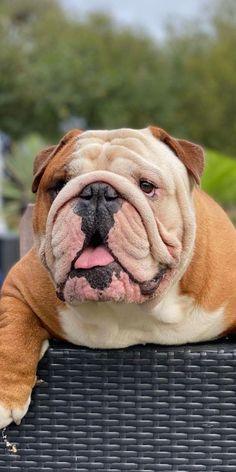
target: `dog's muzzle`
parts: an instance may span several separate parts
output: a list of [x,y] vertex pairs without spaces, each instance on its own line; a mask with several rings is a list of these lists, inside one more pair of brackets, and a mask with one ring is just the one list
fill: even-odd
[[114,214],[118,211],[122,204],[122,199],[118,192],[110,185],[102,182],[96,182],[86,186],[81,192],[73,208],[73,212],[82,218],[81,229],[85,236],[83,247],[78,253],[72,262],[70,276],[71,278],[78,277],[80,278],[85,277],[92,288],[102,290],[109,286],[111,282],[113,273],[119,275],[121,268],[110,251],[107,244],[107,238],[110,230],[114,224]]
[[118,211],[122,204],[122,199],[118,192],[109,184],[101,182],[95,182],[85,187],[80,194],[78,199],[73,209],[74,213],[78,215],[82,218],[82,223],[81,228],[86,237],[85,242],[85,246],[89,244],[94,235],[101,240],[100,242],[102,245],[105,241],[111,228],[114,224],[114,214]]

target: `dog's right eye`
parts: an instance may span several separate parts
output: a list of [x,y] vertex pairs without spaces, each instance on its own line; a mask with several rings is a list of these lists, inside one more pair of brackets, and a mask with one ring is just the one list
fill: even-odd
[[59,193],[66,184],[66,181],[63,179],[59,179],[61,180],[56,181],[48,190],[50,196],[52,200],[52,201],[56,198]]

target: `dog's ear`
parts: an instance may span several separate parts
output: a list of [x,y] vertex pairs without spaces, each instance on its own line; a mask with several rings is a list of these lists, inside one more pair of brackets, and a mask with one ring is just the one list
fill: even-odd
[[33,170],[32,192],[35,193],[37,192],[38,186],[45,169],[49,161],[50,161],[54,154],[54,150],[55,150],[57,146],[53,145],[46,148],[39,152],[36,156],[34,161]]
[[55,155],[72,139],[80,135],[82,131],[78,129],[73,129],[66,134],[60,141],[58,145],[49,146],[38,153],[35,159],[33,167],[33,172],[32,193],[36,193],[41,179],[44,172],[48,164]]
[[149,128],[153,135],[154,136],[169,146],[177,156],[181,160],[196,183],[199,184],[204,168],[204,152],[202,147],[198,145],[185,140],[173,138],[164,130],[160,128],[151,126]]

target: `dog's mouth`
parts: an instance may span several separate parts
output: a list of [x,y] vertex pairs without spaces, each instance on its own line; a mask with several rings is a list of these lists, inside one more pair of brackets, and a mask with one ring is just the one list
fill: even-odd
[[95,232],[88,244],[85,243],[82,249],[78,253],[72,262],[70,271],[67,275],[66,281],[57,289],[57,296],[64,302],[64,288],[66,283],[69,279],[80,278],[85,278],[92,289],[102,291],[109,287],[112,281],[114,275],[118,280],[123,272],[127,275],[131,284],[136,284],[139,286],[141,294],[144,296],[150,296],[155,292],[170,269],[169,266],[161,264],[156,275],[150,280],[142,282],[135,279],[131,273],[126,269],[112,253],[106,242],[102,238],[98,232]]
[[89,245],[85,247],[78,253],[76,257],[72,263],[72,269],[80,270],[84,269],[87,270],[92,269],[96,267],[105,267],[115,261],[114,257],[108,247],[103,241],[102,238],[98,232],[96,232],[91,239]]

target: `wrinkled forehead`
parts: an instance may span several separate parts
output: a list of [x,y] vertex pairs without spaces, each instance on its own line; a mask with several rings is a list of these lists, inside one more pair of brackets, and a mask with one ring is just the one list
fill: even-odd
[[154,137],[149,129],[136,130],[123,128],[116,130],[86,131],[81,134],[75,145],[75,147],[69,167],[71,175],[77,175],[79,172],[106,169],[115,171],[115,167],[128,166],[128,167],[137,166],[146,167],[152,169],[159,168],[164,174],[172,169],[181,173],[183,178],[186,178],[187,174],[185,167],[178,158],[168,146]]

